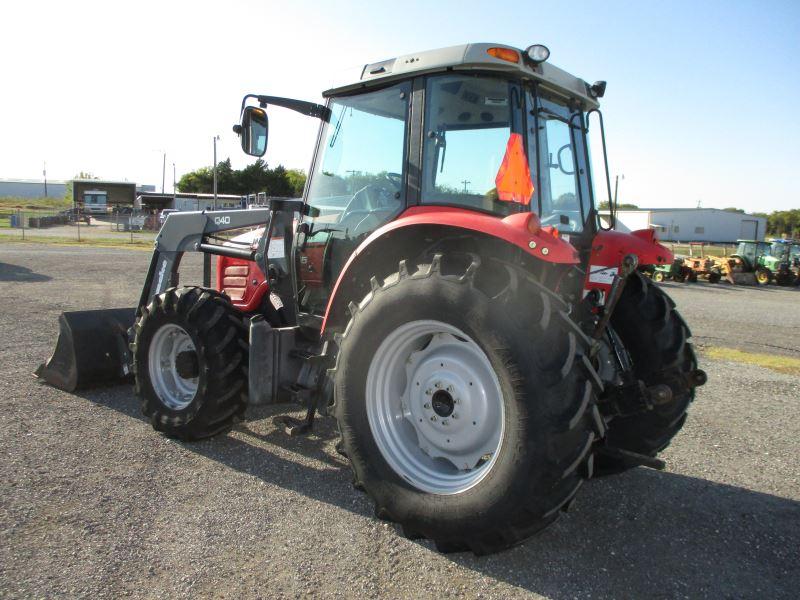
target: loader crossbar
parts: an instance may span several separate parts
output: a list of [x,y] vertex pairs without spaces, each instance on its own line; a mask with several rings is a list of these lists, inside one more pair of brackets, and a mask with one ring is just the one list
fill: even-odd
[[[293,227],[294,213],[307,214],[308,208],[299,200],[271,200],[268,207],[255,209],[239,209],[208,212],[204,211],[172,213],[167,218],[155,241],[155,247],[137,308],[137,316],[154,297],[179,284],[179,266],[184,252],[202,252],[208,254],[238,258],[255,262],[267,278],[269,273],[268,249],[274,233],[279,232],[284,241],[284,256],[289,257],[293,238]],[[214,243],[215,234],[240,228],[264,226],[264,232],[255,247],[242,247]],[[293,294],[293,283],[289,281],[284,284],[292,287],[284,297],[291,298]]]

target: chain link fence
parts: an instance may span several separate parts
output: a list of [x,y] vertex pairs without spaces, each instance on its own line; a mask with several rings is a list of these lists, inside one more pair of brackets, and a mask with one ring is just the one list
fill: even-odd
[[0,238],[17,238],[23,240],[68,241],[143,245],[153,242],[161,224],[158,214],[154,212],[129,209],[123,209],[100,214],[93,214],[73,209],[63,210],[44,210],[0,209]]

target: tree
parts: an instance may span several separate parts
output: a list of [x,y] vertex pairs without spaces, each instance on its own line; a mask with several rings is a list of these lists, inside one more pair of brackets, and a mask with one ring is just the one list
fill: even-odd
[[[217,190],[219,194],[230,194],[243,195],[263,192],[270,196],[296,197],[301,195],[305,184],[306,176],[302,170],[287,170],[281,164],[273,169],[269,169],[266,162],[259,158],[251,164],[240,170],[233,169],[229,158],[217,163]],[[196,193],[213,193],[213,167],[202,167],[182,176],[177,185],[178,191]]]
[[[616,207],[621,210],[628,209],[639,209],[638,205],[627,203],[621,203]],[[599,210],[609,210],[609,201],[602,201],[599,206]]]
[[744,214],[745,210],[733,207],[722,208],[723,211]]

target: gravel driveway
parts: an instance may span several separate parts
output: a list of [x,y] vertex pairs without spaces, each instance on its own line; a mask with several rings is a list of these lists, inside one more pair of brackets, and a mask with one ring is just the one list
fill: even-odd
[[[232,433],[196,444],[178,443],[155,433],[141,415],[130,386],[118,386],[70,395],[38,383],[29,373],[51,352],[57,332],[57,315],[63,310],[134,305],[150,258],[147,252],[0,244],[0,365],[0,454],[0,597],[89,596],[99,598],[127,595],[154,597],[396,597],[699,598],[796,598],[800,587],[800,422],[800,380],[749,365],[704,360],[710,381],[699,393],[686,427],[663,456],[669,465],[664,473],[640,468],[617,477],[587,481],[571,511],[549,529],[516,549],[481,559],[468,554],[440,555],[428,543],[401,538],[392,526],[374,519],[368,498],[351,487],[349,470],[335,451],[333,420],[321,418],[313,435],[290,439],[274,427],[270,417],[294,410],[293,405],[258,409]],[[700,342],[795,355],[800,330],[799,293],[778,288],[745,290],[703,285],[667,285]],[[194,257],[184,264],[197,282],[200,262]],[[765,317],[758,326],[747,321],[753,316]]]

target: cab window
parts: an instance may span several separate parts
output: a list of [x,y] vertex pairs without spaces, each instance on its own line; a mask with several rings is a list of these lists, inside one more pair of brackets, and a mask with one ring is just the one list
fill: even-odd
[[[503,79],[482,76],[462,75],[443,75],[428,78],[426,86],[426,107],[424,119],[423,165],[421,199],[423,203],[454,205],[506,215],[526,209],[531,197],[524,198],[525,194],[503,194],[502,183],[498,193],[498,181],[502,180],[501,166],[513,139],[511,134],[520,129],[515,120],[522,119],[518,86]],[[518,135],[520,156],[524,159],[525,151],[522,136]]]
[[578,169],[576,159],[575,133],[581,130],[570,125],[569,115],[564,107],[541,97],[538,111],[538,130],[541,210],[540,216],[543,225],[552,225],[564,232],[583,232],[584,218],[578,181]]

